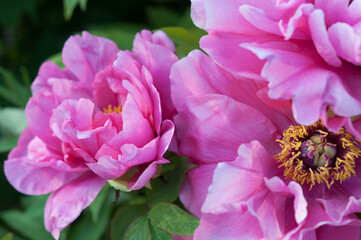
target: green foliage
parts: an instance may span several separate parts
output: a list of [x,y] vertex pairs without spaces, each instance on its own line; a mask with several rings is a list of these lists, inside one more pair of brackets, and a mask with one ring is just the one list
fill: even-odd
[[99,193],[96,198],[91,204],[89,207],[90,212],[92,216],[92,220],[94,223],[98,222],[99,215],[102,211],[102,216],[104,215],[103,210],[108,204],[107,205],[107,200],[109,195],[109,191],[110,189],[109,185],[105,185],[101,191]]
[[153,224],[151,223],[153,222],[149,222],[150,226],[151,232],[153,239],[158,240],[171,240],[173,239],[170,234],[159,228]]
[[71,230],[68,234],[67,240],[77,240],[81,239],[92,240],[97,240],[102,239],[102,235],[103,235],[107,227],[110,216],[111,210],[109,203],[107,206],[105,204],[97,221],[94,221],[93,218],[92,214],[89,213],[89,211],[86,211],[76,223],[72,225],[70,230]]
[[111,222],[111,239],[114,240],[123,240],[124,237],[127,230],[132,222],[137,218],[142,215],[146,214],[147,208],[143,205],[127,205],[129,206],[124,206],[119,209],[118,210],[115,214]]
[[84,10],[85,12],[86,8],[87,0],[63,0],[64,8],[64,17],[66,20],[70,20],[74,10],[78,4],[83,12]]
[[7,152],[16,146],[18,137],[25,128],[27,124],[25,116],[24,109],[16,108],[5,108],[0,110],[0,152]]
[[120,24],[114,24],[98,26],[94,25],[90,26],[89,31],[92,34],[108,38],[112,40],[117,44],[118,48],[123,50],[132,48],[133,40],[135,36],[135,34],[144,28],[144,26],[143,25],[127,23],[128,24],[122,23],[118,23]]
[[35,1],[23,0],[1,0],[0,3],[0,25],[7,25],[5,26],[13,27],[19,24],[21,19],[24,14],[26,14],[30,16],[34,16],[35,12]]
[[180,208],[176,205],[169,203],[159,203],[151,209],[149,213],[149,217],[152,223],[156,226],[160,228],[169,233],[180,235],[193,235],[194,231],[199,225],[199,220],[193,216],[192,216],[185,211]]
[[196,28],[195,27],[192,31],[181,27],[164,27],[160,29],[160,30],[164,31],[175,44],[176,46],[176,53],[179,58],[185,57],[189,52],[195,49],[199,49],[199,43],[200,37],[204,35],[206,33],[205,32]]
[[189,165],[191,164],[185,165],[186,158],[180,158],[176,156],[170,158],[171,164],[165,164],[165,169],[169,168],[175,170],[166,172],[163,175],[163,181],[159,178],[151,180],[151,184],[152,188],[151,190],[147,190],[146,195],[147,202],[149,206],[153,206],[160,202],[173,202],[177,199],[179,190],[185,174],[190,168],[194,167],[194,165]]
[[146,216],[143,216],[136,218],[130,225],[125,235],[124,239],[127,240],[151,240],[152,238],[148,220]]
[[64,63],[63,65],[62,57],[62,53],[60,52],[58,53],[57,53],[49,57],[46,61],[51,61],[57,65],[61,68],[64,69],[65,67]]
[[26,209],[24,211],[18,210],[10,210],[0,213],[0,219],[7,225],[11,228],[15,230],[22,235],[32,240],[40,240],[38,239],[47,240],[47,239],[51,240],[53,239],[51,235],[45,229],[43,224],[43,217],[44,207],[47,196],[41,196],[37,197],[33,196],[31,197],[24,198],[24,204],[23,204]]
[[26,104],[30,96],[30,91],[27,85],[27,83],[25,86],[20,83],[12,73],[1,67],[0,68],[0,78],[5,84],[5,86],[0,86],[0,96],[10,102],[19,107],[25,107]]

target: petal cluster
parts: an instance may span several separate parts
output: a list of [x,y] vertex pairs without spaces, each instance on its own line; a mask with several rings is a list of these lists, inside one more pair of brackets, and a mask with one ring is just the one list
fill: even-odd
[[195,232],[194,239],[331,239],[344,238],[351,239],[359,239],[361,222],[354,213],[361,210],[361,197],[358,185],[360,181],[361,167],[358,157],[355,161],[355,175],[342,182],[335,182],[331,189],[324,183],[316,184],[311,190],[308,183],[299,183],[285,177],[284,172],[275,156],[283,150],[277,140],[281,139],[283,132],[291,126],[299,125],[292,115],[291,101],[275,100],[269,97],[267,83],[260,79],[246,77],[226,70],[218,65],[202,52],[196,50],[174,65],[171,72],[173,102],[179,114],[174,118],[177,129],[176,135],[179,142],[179,152],[199,167],[190,170],[182,186],[180,197],[185,207],[200,219],[200,224]]
[[292,108],[294,117],[298,123],[305,125],[312,124],[321,118],[326,126],[336,132],[343,124],[356,136],[360,139],[360,121],[358,117],[361,113],[361,98],[359,93],[361,73],[360,67],[361,63],[361,0],[335,0],[288,0],[254,1],[248,0],[228,1],[212,0],[208,1],[200,0],[192,0],[192,18],[196,25],[208,31],[208,35],[202,38],[200,45],[218,62],[223,66],[244,76],[250,76],[268,81],[268,95],[274,99],[293,99]]
[[41,67],[37,77],[32,85],[32,96],[25,108],[28,126],[19,139],[18,145],[10,154],[5,164],[5,173],[10,183],[20,192],[34,195],[52,193],[47,201],[44,218],[46,228],[57,240],[61,230],[78,217],[82,210],[90,204],[107,181],[121,177],[127,173],[126,187],[131,190],[141,189],[156,172],[158,165],[169,162],[162,157],[169,145],[173,135],[174,127],[171,119],[174,114],[169,92],[170,88],[169,74],[171,65],[178,60],[174,53],[174,45],[164,32],[152,32],[145,30],[135,36],[133,51],[119,51],[115,43],[107,39],[94,36],[86,32],[69,38],[65,44],[62,52],[65,68],[61,69],[51,62],[45,62]]

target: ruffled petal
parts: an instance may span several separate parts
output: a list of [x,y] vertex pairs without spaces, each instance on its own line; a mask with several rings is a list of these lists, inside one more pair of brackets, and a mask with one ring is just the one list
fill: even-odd
[[59,239],[60,231],[63,229],[76,219],[80,215],[81,211],[90,205],[104,185],[106,181],[91,173],[86,173],[50,195],[48,199],[45,207],[44,216],[45,228],[52,234],[55,239]]
[[272,152],[272,149],[278,149],[277,144],[274,140],[278,134],[273,124],[263,115],[254,109],[244,104],[238,102],[224,95],[208,94],[210,95],[200,95],[187,98],[187,102],[183,105],[175,119],[175,123],[177,127],[177,137],[180,141],[179,146],[179,150],[181,154],[186,156],[196,163],[212,163],[224,161],[233,161],[237,155],[237,150],[239,145],[253,140],[259,140],[268,149]]
[[116,45],[113,41],[100,37],[96,37],[84,31],[81,36],[78,35],[70,37],[66,42],[64,46],[62,54],[64,63],[67,69],[71,71],[81,82],[85,82],[85,85],[90,84],[94,79],[95,74],[109,65],[116,59],[116,53],[119,51]]

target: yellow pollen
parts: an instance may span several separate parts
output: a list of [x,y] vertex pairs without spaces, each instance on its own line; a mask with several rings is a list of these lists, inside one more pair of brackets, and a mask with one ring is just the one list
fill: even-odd
[[[284,168],[284,175],[286,179],[291,179],[302,184],[306,183],[310,185],[309,190],[317,184],[325,183],[329,189],[335,181],[339,181],[341,183],[353,175],[355,176],[355,160],[361,156],[361,151],[357,146],[359,145],[360,141],[355,138],[347,131],[342,128],[336,133],[328,132],[326,127],[325,127],[320,120],[314,124],[309,126],[291,126],[284,131],[282,140],[277,140],[283,150],[274,157],[280,163],[279,168]],[[307,165],[301,154],[301,149],[302,143],[309,140],[312,136],[319,136],[326,139],[325,142],[320,143],[319,145],[328,144],[327,139],[334,139],[330,141],[337,142],[335,145],[339,151],[334,158],[330,160],[332,164],[327,163],[311,167]],[[306,144],[311,149],[314,147]]]
[[112,106],[110,103],[107,108],[103,108],[103,112],[106,114],[114,113],[119,114],[122,112],[122,106],[120,105],[116,106],[118,107]]

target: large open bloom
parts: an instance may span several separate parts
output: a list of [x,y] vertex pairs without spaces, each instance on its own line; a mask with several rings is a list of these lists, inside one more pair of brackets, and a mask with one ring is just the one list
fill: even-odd
[[361,0],[262,0],[258,1],[248,0],[192,0],[192,18],[196,25],[207,30],[209,34],[201,39],[200,45],[218,62],[223,66],[244,76],[262,77],[268,81],[269,97],[276,99],[293,99],[293,115],[298,123],[306,125],[314,123],[321,118],[326,126],[336,132],[343,125],[356,136],[361,139],[361,121],[358,117],[361,113],[361,68]]
[[361,183],[361,158],[360,141],[342,127],[338,132],[329,131],[320,120],[311,125],[300,125],[293,119],[290,101],[276,100],[270,99],[267,94],[267,82],[249,79],[225,70],[200,51],[194,51],[174,65],[171,72],[172,89],[177,90],[172,92],[173,102],[179,113],[175,118],[176,134],[179,141],[179,152],[200,166],[189,171],[181,190],[180,197],[186,208],[201,219],[200,225],[195,232],[194,239],[338,239],[342,238],[359,239],[361,222],[354,213],[361,211],[361,192],[359,187]]
[[162,157],[170,143],[173,133],[173,122],[164,118],[170,118],[174,112],[169,93],[170,85],[169,76],[170,68],[177,58],[174,54],[174,45],[164,32],[153,33],[145,30],[135,36],[133,51],[119,51],[115,43],[107,39],[93,36],[86,32],[79,36],[69,37],[62,51],[65,70],[50,62],[45,62],[41,67],[37,77],[32,85],[32,96],[25,109],[28,126],[19,139],[18,145],[10,154],[5,164],[5,173],[10,183],[20,192],[33,195],[46,194],[52,192],[46,204],[44,216],[46,229],[57,239],[61,230],[78,217],[82,210],[92,202],[107,180],[116,179],[123,181],[130,190],[142,188],[156,172],[160,165],[169,161]]

